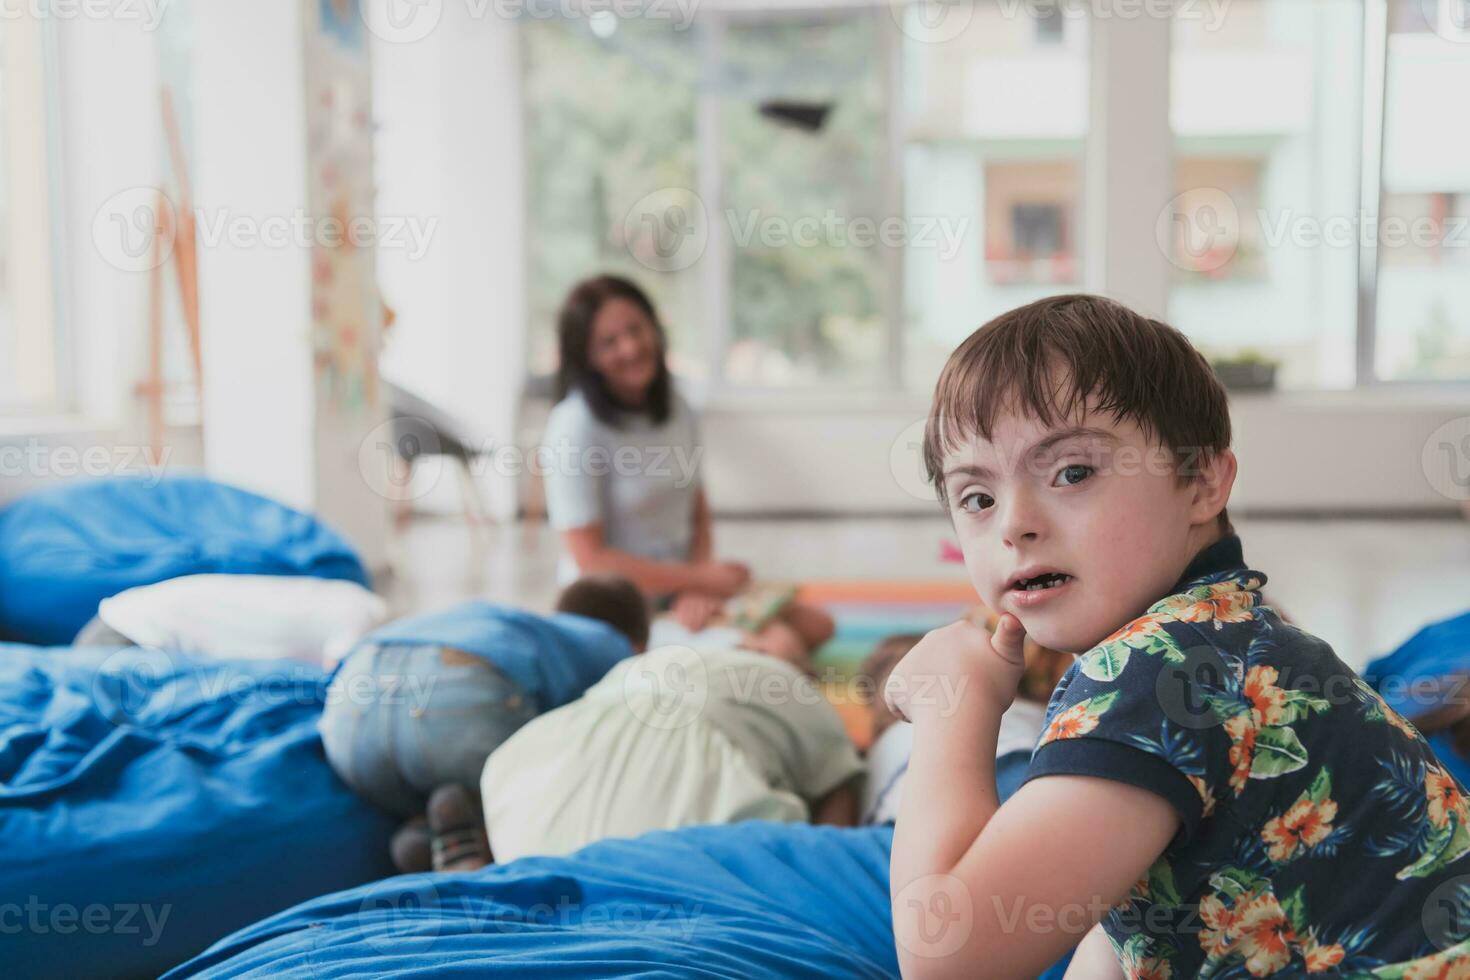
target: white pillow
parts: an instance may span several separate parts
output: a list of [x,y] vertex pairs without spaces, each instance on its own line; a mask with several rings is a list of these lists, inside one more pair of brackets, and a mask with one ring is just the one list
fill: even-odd
[[356,583],[307,577],[218,574],[204,574],[181,577],[125,591],[100,603],[98,618],[134,643],[161,649],[200,652],[220,657],[259,659],[286,658],[332,666],[365,634],[386,621],[388,609],[383,599]]

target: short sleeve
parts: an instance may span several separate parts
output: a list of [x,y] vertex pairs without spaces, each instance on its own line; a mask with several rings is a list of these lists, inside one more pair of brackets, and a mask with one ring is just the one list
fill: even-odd
[[793,771],[796,784],[794,788],[804,799],[817,800],[864,771],[864,765],[853,744],[839,715],[810,678],[802,677],[799,683],[810,686],[812,696],[793,698],[800,710],[795,727],[797,743]]
[[599,444],[596,421],[583,401],[573,394],[559,403],[550,412],[542,444],[542,467],[548,523],[557,530],[577,529],[604,522],[604,483],[607,476],[592,472],[591,467],[575,465],[576,461],[584,458],[588,448]]
[[1163,798],[1176,810],[1183,825],[1175,843],[1190,840],[1231,780],[1231,740],[1223,726],[1190,686],[1189,677],[1203,668],[1199,658],[1224,664],[1215,650],[1198,646],[1198,638],[1185,635],[1182,642],[1168,631],[1180,624],[1165,625],[1144,618],[1079,658],[1058,686],[1048,707],[1046,726],[1034,752],[1026,781],[1052,775],[1077,775],[1109,779],[1147,790]]

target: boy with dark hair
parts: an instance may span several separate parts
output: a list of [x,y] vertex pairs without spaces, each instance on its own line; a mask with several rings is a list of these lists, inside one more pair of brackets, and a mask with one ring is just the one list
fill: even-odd
[[[1266,576],[1247,567],[1224,510],[1236,475],[1225,392],[1202,357],[1177,330],[1098,296],[1070,295],[1044,299],[990,321],[960,345],[941,373],[924,441],[927,470],[956,527],[972,584],[1001,619],[994,636],[966,621],[929,633],[894,670],[885,692],[896,712],[914,722],[914,745],[892,855],[893,914],[905,976],[1034,977],[1082,938],[1069,977],[1331,976],[1432,977],[1470,975],[1463,883],[1470,869],[1470,803],[1423,739],[1322,642],[1287,623],[1260,599]],[[1025,785],[998,808],[993,765],[999,720],[1020,682],[1025,637],[1078,656],[1053,693]],[[966,695],[947,711],[909,694],[936,677],[967,681]]]
[[431,835],[436,838],[434,864],[452,866],[468,851],[474,857],[484,846],[477,798],[482,769],[489,754],[529,720],[578,698],[618,663],[645,648],[650,627],[646,599],[629,580],[613,576],[588,576],[569,584],[550,616],[479,601],[390,623],[368,635],[344,660],[331,680],[320,728],[327,759],[351,789],[378,806],[406,819],[427,813],[429,820],[411,819],[394,839],[393,858],[402,871],[428,870]]

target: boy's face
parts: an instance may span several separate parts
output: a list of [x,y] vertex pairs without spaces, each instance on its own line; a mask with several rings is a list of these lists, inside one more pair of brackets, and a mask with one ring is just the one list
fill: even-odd
[[1029,416],[1002,412],[988,441],[975,434],[943,459],[942,484],[972,583],[983,600],[996,611],[1016,614],[1030,637],[1043,646],[1074,653],[1085,651],[1143,612],[1174,585],[1198,549],[1218,538],[1213,518],[1204,524],[1195,481],[1178,480],[1174,454],[1148,439],[1137,424],[1089,411],[1086,415],[1049,426]]

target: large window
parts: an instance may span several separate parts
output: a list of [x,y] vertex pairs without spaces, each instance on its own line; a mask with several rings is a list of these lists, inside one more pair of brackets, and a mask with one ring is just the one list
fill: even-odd
[[1087,126],[1087,21],[1073,5],[979,3],[952,7],[942,21],[934,8],[917,4],[906,11],[903,35],[905,204],[914,223],[935,222],[936,231],[928,248],[921,240],[905,251],[904,381],[917,391],[930,386],[950,351],[981,323],[1008,309],[1054,292],[1080,289],[1079,235],[1083,153]]
[[1470,91],[1470,4],[1459,0],[1403,0],[1393,6],[1387,47],[1384,149],[1381,218],[1377,240],[1377,265],[1374,367],[1379,377],[1392,380],[1470,379],[1470,127],[1466,123],[1463,100]]
[[[1084,177],[1089,124],[1090,11],[1107,5],[998,0],[786,8],[784,3],[701,8],[692,26],[656,18],[526,21],[534,374],[552,369],[554,306],[575,279],[602,268],[631,274],[653,291],[671,331],[677,369],[720,388],[928,388],[952,347],[987,318],[1046,294],[1106,286],[1083,280]],[[1381,381],[1470,380],[1470,132],[1455,114],[1456,100],[1470,88],[1470,0],[1390,0],[1386,7],[1361,0],[1235,0],[1222,8],[1180,4],[1172,26],[1170,116],[1174,147],[1172,200],[1157,218],[1163,254],[1129,259],[1169,263],[1169,317],[1216,361],[1270,362],[1281,389],[1344,388]]]
[[48,167],[52,157],[50,150],[47,31],[45,23],[33,16],[0,20],[0,414],[42,414],[63,410],[68,394],[63,384],[61,345],[52,271],[55,265],[52,196]]
[[1220,21],[1176,16],[1172,60],[1171,121],[1175,139],[1174,282],[1168,318],[1214,358],[1260,357],[1277,363],[1277,384],[1294,388],[1347,387],[1354,381],[1361,104],[1348,94],[1362,91],[1362,7],[1354,0],[1235,0]]

